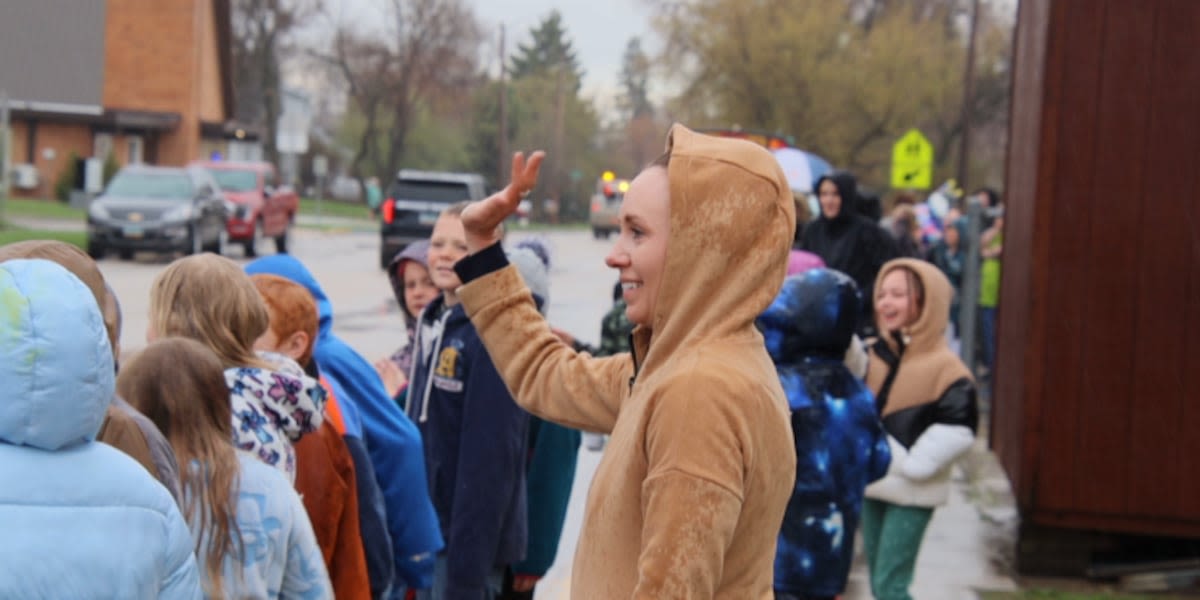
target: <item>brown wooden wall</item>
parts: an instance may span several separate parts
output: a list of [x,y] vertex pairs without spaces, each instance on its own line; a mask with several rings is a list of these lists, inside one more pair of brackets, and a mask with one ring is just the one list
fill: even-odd
[[1010,476],[1025,520],[1049,526],[1200,537],[1200,43],[1200,0],[1021,0],[1016,38],[1011,129],[1006,194],[1005,254],[1001,296],[992,443]]

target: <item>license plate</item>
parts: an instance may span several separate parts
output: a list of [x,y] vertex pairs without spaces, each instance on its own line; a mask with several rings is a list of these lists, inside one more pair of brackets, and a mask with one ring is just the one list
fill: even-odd
[[142,227],[134,226],[125,226],[123,229],[123,233],[124,237],[134,239],[141,239],[144,235],[144,231]]
[[435,211],[422,211],[419,215],[418,220],[421,225],[431,225],[435,224],[439,216],[439,213]]

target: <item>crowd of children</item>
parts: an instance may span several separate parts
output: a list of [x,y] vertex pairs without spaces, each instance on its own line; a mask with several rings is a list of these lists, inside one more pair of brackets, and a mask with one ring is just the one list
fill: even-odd
[[[95,262],[73,246],[48,240],[0,246],[0,373],[13,398],[0,411],[0,597],[325,598],[528,600],[555,557],[570,495],[581,430],[613,435],[591,489],[574,577],[574,597],[762,597],[830,600],[843,592],[860,527],[876,599],[907,599],[917,552],[933,509],[947,500],[950,465],[973,444],[978,417],[972,376],[945,344],[954,288],[939,268],[920,260],[898,259],[847,276],[807,253],[785,254],[792,241],[793,202],[777,164],[750,144],[698,135],[676,126],[669,151],[633,182],[622,212],[622,235],[607,261],[622,274],[598,350],[546,325],[552,255],[545,241],[529,238],[504,249],[494,229],[535,178],[540,157],[514,160],[512,185],[480,204],[457,204],[440,213],[430,239],[402,250],[387,271],[408,334],[396,352],[371,364],[332,332],[332,306],[314,275],[295,257],[275,254],[244,265],[208,253],[179,259],[164,268],[151,285],[147,347],[118,369],[121,308]],[[853,202],[853,179],[833,177],[821,184],[823,209]],[[723,205],[760,221],[735,229],[697,199]],[[830,240],[850,230],[834,213],[823,226]],[[865,314],[874,317],[865,349],[859,337]]]

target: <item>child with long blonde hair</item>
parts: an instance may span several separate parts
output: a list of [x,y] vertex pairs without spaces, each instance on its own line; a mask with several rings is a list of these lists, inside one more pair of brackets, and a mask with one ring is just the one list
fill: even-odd
[[233,446],[231,409],[222,363],[210,350],[197,341],[176,337],[154,342],[122,370],[116,386],[124,398],[153,421],[169,440],[180,464],[185,516],[192,533],[207,598],[330,597],[331,586],[312,528],[297,494],[282,474]]
[[320,427],[325,394],[318,382],[309,376],[291,359],[277,354],[255,352],[254,343],[269,327],[269,313],[252,281],[232,260],[206,253],[182,258],[168,265],[155,279],[151,287],[150,316],[147,340],[151,342],[159,337],[178,336],[197,340],[214,353],[223,365],[232,409],[232,438],[238,448],[252,453],[265,463],[282,471],[295,482],[295,453],[292,443]]

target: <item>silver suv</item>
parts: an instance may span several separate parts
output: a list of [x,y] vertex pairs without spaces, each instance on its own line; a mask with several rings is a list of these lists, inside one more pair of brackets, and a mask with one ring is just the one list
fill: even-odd
[[607,239],[611,233],[619,233],[619,210],[625,194],[629,186],[629,180],[612,178],[610,173],[606,173],[604,177],[598,180],[596,191],[592,198],[590,210],[590,223],[593,234],[596,239]]

